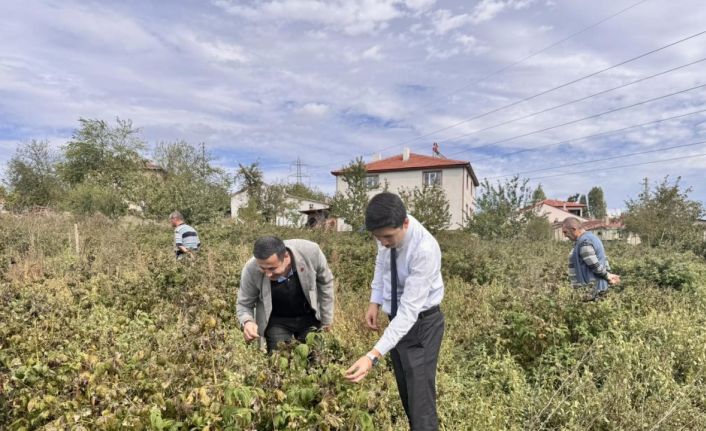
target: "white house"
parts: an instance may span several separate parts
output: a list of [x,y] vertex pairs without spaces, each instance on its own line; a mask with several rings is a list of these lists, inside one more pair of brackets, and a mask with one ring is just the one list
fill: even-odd
[[[328,214],[329,205],[324,202],[317,201],[290,195],[286,195],[286,202],[295,208],[286,214],[278,215],[275,222],[277,226],[281,226],[298,227],[319,225],[325,221]],[[245,188],[231,194],[231,218],[237,218],[240,209],[247,206],[248,200],[247,189]]]
[[544,199],[529,207],[525,208],[525,210],[533,210],[536,215],[547,218],[550,223],[557,223],[562,222],[567,218],[574,217],[580,220],[578,221],[584,222],[587,220],[584,216],[586,212],[586,205],[575,202],[571,202],[553,199]]
[[582,223],[588,220],[584,217],[586,210],[586,205],[575,202],[571,202],[553,199],[545,199],[530,206],[523,208],[522,211],[532,211],[538,216],[546,218],[552,225],[554,239],[561,241],[566,240],[562,232],[562,223],[566,218],[573,217],[577,218]]
[[[406,147],[402,154],[387,158],[374,160],[366,165],[367,176],[366,180],[369,186],[373,188],[369,193],[369,198],[381,192],[386,184],[390,192],[396,192],[426,185],[439,185],[444,191],[449,202],[449,208],[451,215],[450,229],[458,229],[463,226],[465,218],[474,211],[476,192],[479,183],[469,161],[447,159],[437,153],[434,157],[412,153]],[[331,172],[336,178],[336,192],[344,192],[347,186],[342,177],[343,169]]]

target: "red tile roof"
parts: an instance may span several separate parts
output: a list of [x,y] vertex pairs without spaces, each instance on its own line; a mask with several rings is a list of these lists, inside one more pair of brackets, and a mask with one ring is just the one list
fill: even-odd
[[587,205],[576,202],[571,202],[553,199],[546,199],[535,204],[538,206],[543,204],[557,208],[563,209],[564,207],[569,208],[583,208]]
[[624,222],[620,219],[611,219],[607,221],[599,219],[595,219],[593,220],[589,220],[581,224],[583,228],[588,231],[598,229],[624,229]]
[[[455,160],[410,153],[410,157],[407,161],[403,161],[403,156],[402,154],[365,164],[367,173],[377,173],[397,171],[416,170],[420,170],[434,168],[441,168],[464,167],[468,169],[476,186],[480,185],[471,167],[470,162],[461,160]],[[330,172],[336,176],[342,174],[343,169]]]

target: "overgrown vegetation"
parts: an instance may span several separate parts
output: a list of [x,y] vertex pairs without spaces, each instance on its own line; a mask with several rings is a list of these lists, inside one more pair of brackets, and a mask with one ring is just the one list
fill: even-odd
[[165,219],[171,211],[178,209],[192,222],[201,222],[222,217],[229,209],[229,190],[233,180],[227,173],[213,165],[211,156],[204,150],[185,142],[160,143],[152,151],[153,164],[146,157],[147,146],[129,120],[117,119],[115,125],[96,119],[81,119],[70,140],[58,151],[51,148],[48,142],[34,140],[21,144],[3,172],[9,189],[7,206],[11,211],[19,212],[40,207],[63,210],[82,215],[102,214],[115,219],[131,211],[147,218]]
[[[407,430],[389,364],[383,363],[358,387],[342,382],[341,371],[370,347],[378,336],[363,329],[362,316],[368,300],[376,247],[371,239],[357,234],[336,234],[221,222],[198,226],[204,247],[197,260],[173,261],[171,228],[165,224],[135,224],[103,217],[75,218],[4,215],[0,221],[0,419],[3,429],[85,429],[376,430]],[[659,430],[706,429],[706,264],[701,257],[667,248],[607,244],[614,272],[621,274],[623,284],[600,303],[584,304],[567,283],[565,262],[569,243],[503,240],[487,241],[465,232],[441,232],[439,236],[447,294],[442,305],[448,322],[438,370],[439,412],[443,430]],[[270,358],[244,342],[233,311],[239,273],[257,236],[267,233],[288,237],[306,237],[320,243],[338,280],[334,332],[312,336],[306,344]],[[79,223],[80,253],[75,253],[73,223]]]
[[330,201],[330,207],[332,215],[343,218],[344,222],[352,227],[353,231],[359,231],[364,228],[365,220],[365,210],[368,200],[368,192],[371,188],[366,181],[366,171],[365,164],[362,158],[358,158],[343,168],[340,177],[345,186],[342,192],[338,192]]
[[449,228],[451,219],[449,204],[446,194],[440,186],[425,186],[419,188],[418,186],[411,189],[404,189],[399,191],[400,196],[403,201],[408,212],[425,226],[430,232],[435,233]]
[[545,218],[541,221],[534,211],[527,207],[543,199],[544,193],[540,186],[534,192],[528,185],[529,180],[515,176],[504,181],[493,184],[487,179],[481,182],[481,190],[476,202],[476,213],[468,216],[464,229],[486,239],[508,239],[528,236],[532,239],[542,239],[551,235],[551,228]]
[[703,226],[695,224],[697,220],[705,214],[702,203],[688,198],[692,188],[683,188],[680,184],[680,178],[676,179],[672,185],[667,177],[651,189],[649,181],[646,177],[643,181],[643,189],[637,199],[631,199],[626,202],[627,210],[625,217],[625,223],[627,230],[635,233],[640,236],[641,240],[649,245],[671,244],[687,248],[700,248],[703,243]]

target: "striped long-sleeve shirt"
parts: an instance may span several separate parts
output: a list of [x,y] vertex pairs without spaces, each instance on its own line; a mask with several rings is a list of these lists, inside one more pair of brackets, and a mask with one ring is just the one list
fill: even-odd
[[197,233],[195,229],[188,225],[184,223],[175,228],[174,233],[175,237],[174,241],[177,254],[181,254],[179,247],[182,246],[188,249],[194,250],[198,250],[200,246],[200,241]]
[[[579,249],[580,256],[583,261],[598,278],[607,279],[610,266],[607,258],[605,265],[602,265],[598,259],[594,247],[589,243],[584,243]],[[569,262],[568,271],[569,278],[573,287],[578,287],[582,285],[578,281],[576,270],[573,257],[574,250],[573,247],[569,254],[568,259]]]

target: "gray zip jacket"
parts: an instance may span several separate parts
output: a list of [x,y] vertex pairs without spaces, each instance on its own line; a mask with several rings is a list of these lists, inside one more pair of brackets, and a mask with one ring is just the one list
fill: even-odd
[[[326,258],[318,245],[311,241],[300,239],[284,240],[286,248],[291,251],[302,288],[305,296],[322,325],[331,325],[333,321],[334,299],[334,291],[333,276],[328,266]],[[272,311],[271,288],[270,281],[259,269],[254,256],[244,266],[237,298],[236,313],[241,326],[248,321],[254,321],[257,325],[261,343],[264,343],[264,333]]]

